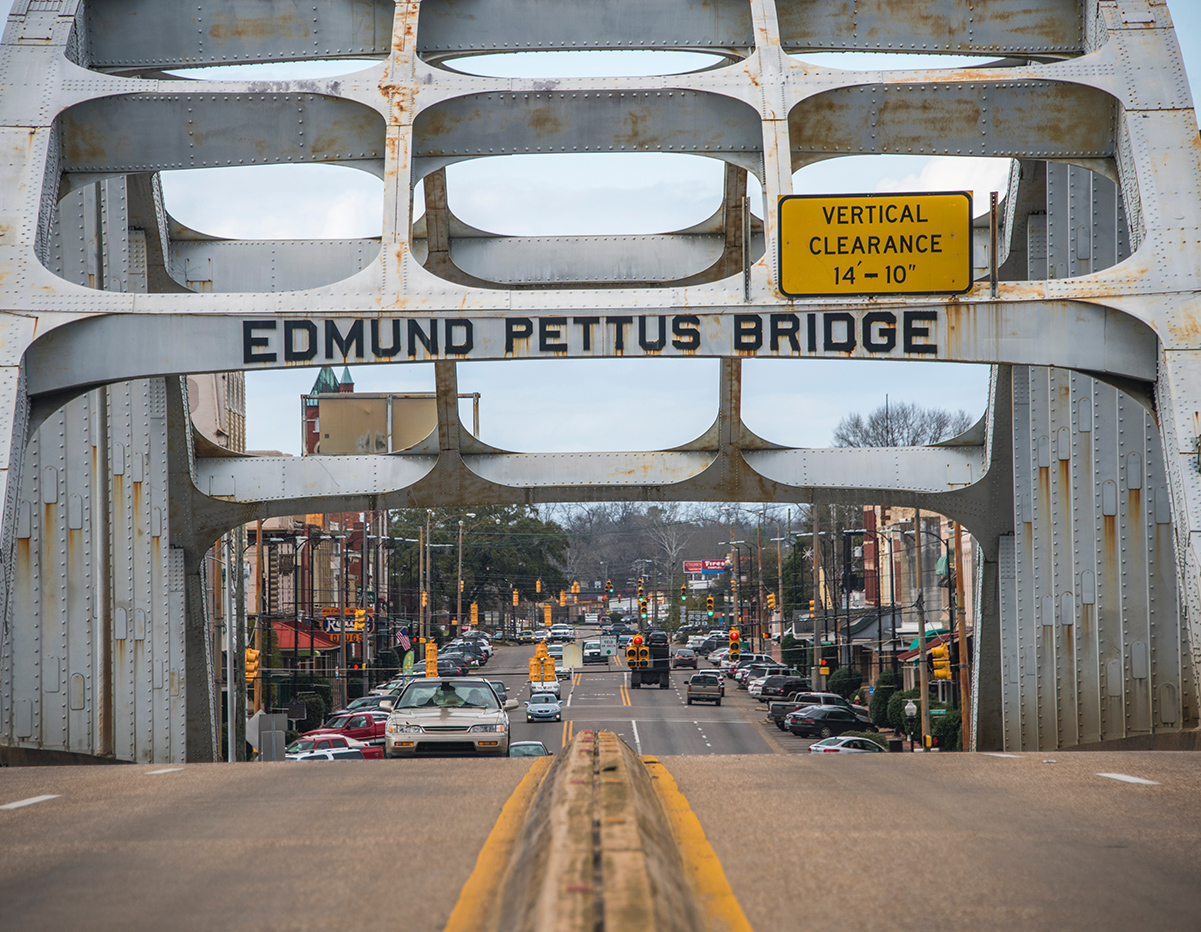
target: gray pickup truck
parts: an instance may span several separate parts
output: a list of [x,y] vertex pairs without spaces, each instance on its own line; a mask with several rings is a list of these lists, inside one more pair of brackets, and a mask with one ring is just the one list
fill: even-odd
[[716,705],[721,705],[724,688],[719,674],[706,672],[694,674],[687,682],[687,704],[691,705],[694,701],[712,702]]

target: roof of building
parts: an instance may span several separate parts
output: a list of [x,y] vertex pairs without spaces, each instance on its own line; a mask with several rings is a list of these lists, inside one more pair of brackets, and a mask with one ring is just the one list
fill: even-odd
[[345,385],[354,385],[353,380],[348,367],[344,366],[343,372],[340,380],[340,384]]
[[[290,652],[298,649],[304,651],[312,650],[321,651],[337,649],[339,645],[335,643],[325,634],[317,628],[302,623],[298,625],[294,621],[274,619],[272,625],[276,639],[276,645],[281,651]],[[297,643],[299,635],[299,646]]]
[[324,366],[321,370],[309,394],[335,393],[339,393],[338,380],[331,366]]

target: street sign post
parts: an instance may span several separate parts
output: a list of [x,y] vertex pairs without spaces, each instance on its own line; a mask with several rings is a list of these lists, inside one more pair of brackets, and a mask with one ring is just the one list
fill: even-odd
[[926,194],[796,195],[780,197],[779,207],[781,291],[791,297],[896,295],[905,294],[951,294],[971,291],[973,279],[972,246],[972,197],[967,191]]

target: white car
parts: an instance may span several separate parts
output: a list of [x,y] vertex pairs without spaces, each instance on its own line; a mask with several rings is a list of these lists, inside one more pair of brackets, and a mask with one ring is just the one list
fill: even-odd
[[767,676],[763,676],[755,679],[748,684],[747,688],[749,696],[756,698],[758,698],[761,694],[764,682],[767,678]]
[[808,748],[811,753],[868,753],[881,752],[885,750],[881,745],[870,739],[846,736],[835,736],[817,741]]
[[559,681],[556,679],[549,681],[532,681],[529,683],[531,695],[543,693],[548,693],[561,698],[561,687]]
[[507,757],[510,737],[510,723],[507,711],[517,707],[517,700],[508,700],[502,705],[492,687],[484,679],[464,677],[420,680],[410,684],[397,700],[387,722],[385,738],[385,755],[390,758],[445,754],[469,754]]

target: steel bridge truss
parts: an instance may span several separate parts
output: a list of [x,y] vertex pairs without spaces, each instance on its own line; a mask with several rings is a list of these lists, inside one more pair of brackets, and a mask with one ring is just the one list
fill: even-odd
[[[0,328],[0,557],[0,743],[143,760],[210,760],[216,749],[210,634],[199,583],[200,560],[220,533],[252,518],[362,508],[588,500],[865,501],[925,507],[962,520],[977,539],[975,742],[979,748],[1054,748],[1196,726],[1201,615],[1196,534],[1201,533],[1199,259],[1201,144],[1174,30],[1161,0],[863,0],[817,4],[760,0],[607,0],[548,6],[535,0],[212,0],[192,6],[149,0],[17,0],[0,46]],[[1002,207],[998,294],[983,280],[966,296],[786,300],[779,291],[777,198],[792,193],[794,171],[823,160],[861,154],[992,156],[1015,160]],[[456,364],[478,360],[624,357],[719,357],[718,416],[708,432],[679,448],[649,452],[513,453],[483,444],[458,421]],[[197,456],[182,375],[303,365],[435,362],[439,426],[422,444],[396,455],[283,459]],[[450,211],[446,167],[472,158],[583,152],[671,152],[714,158],[725,164],[722,205],[706,223],[653,236],[521,238],[471,228]],[[971,362],[994,365],[989,413],[963,438],[922,449],[794,450],[755,436],[741,420],[741,359],[782,357]],[[240,241],[185,229],[164,210],[158,171],[303,162],[358,168],[384,179],[383,236],[351,240]],[[717,66],[688,74],[617,78],[483,78],[453,69],[459,58],[511,51],[700,50],[719,56]],[[291,81],[193,81],[170,72],[210,65],[364,58],[338,77]],[[805,62],[808,53],[829,51],[936,53],[980,57],[977,67],[852,72]],[[763,187],[762,222],[747,207],[748,175]],[[426,211],[412,216],[418,185]]]

